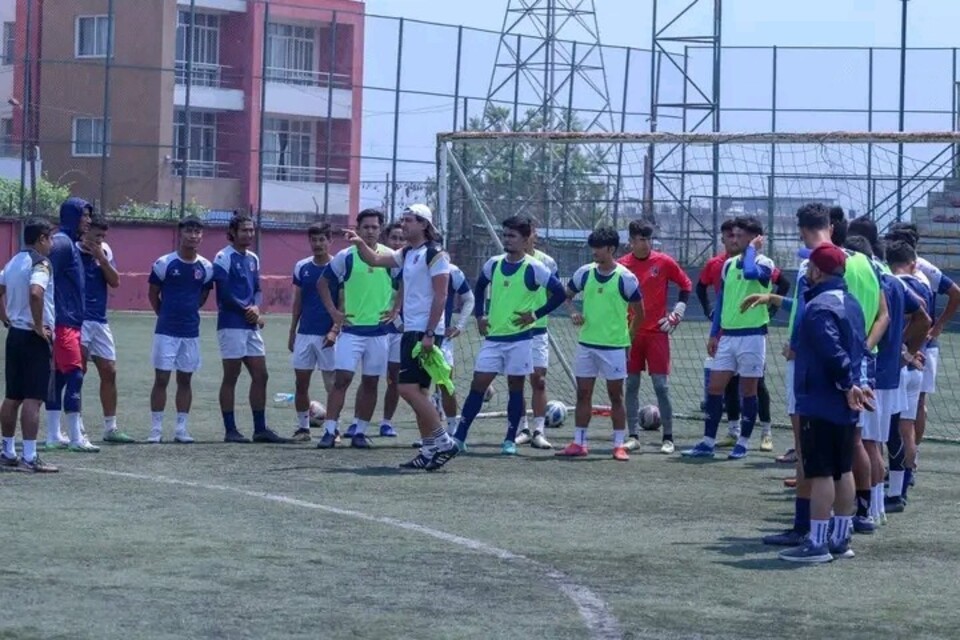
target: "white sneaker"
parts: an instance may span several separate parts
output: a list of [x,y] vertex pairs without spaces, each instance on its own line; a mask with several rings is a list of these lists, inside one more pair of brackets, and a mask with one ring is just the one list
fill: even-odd
[[535,433],[531,442],[531,447],[538,449],[552,449],[553,445],[546,439],[542,433],[539,432]]
[[639,440],[636,436],[629,436],[623,445],[626,450],[631,452],[639,450],[642,446]]
[[660,449],[660,453],[665,454],[673,454],[675,451],[675,446],[673,441],[669,440],[665,440],[662,444]]
[[161,443],[162,439],[162,429],[151,429],[150,435],[147,439],[147,443],[157,444]]
[[186,429],[182,429],[184,430],[179,430],[175,433],[174,440],[177,443],[185,444],[189,444],[194,442],[194,440]]
[[74,452],[91,453],[96,453],[100,451],[100,447],[91,443],[89,440],[84,437],[79,443],[71,443],[69,446],[69,450]]
[[519,446],[527,444],[531,442],[533,438],[529,429],[522,429],[517,435],[515,439],[515,444]]

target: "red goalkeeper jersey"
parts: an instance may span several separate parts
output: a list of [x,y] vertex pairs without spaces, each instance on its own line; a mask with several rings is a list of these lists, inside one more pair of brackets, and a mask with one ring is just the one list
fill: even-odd
[[618,262],[631,271],[638,279],[642,295],[645,315],[640,328],[643,331],[659,331],[659,321],[669,313],[667,306],[669,282],[676,284],[681,291],[691,292],[692,288],[691,280],[672,257],[664,253],[653,251],[646,259],[640,259],[630,253],[620,258]]

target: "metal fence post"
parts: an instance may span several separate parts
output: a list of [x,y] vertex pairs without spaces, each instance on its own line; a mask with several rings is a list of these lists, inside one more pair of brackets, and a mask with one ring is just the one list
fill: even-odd
[[115,7],[114,0],[108,0],[108,13],[107,54],[105,58],[104,69],[103,107],[102,111],[103,119],[103,138],[101,147],[100,170],[100,213],[105,214],[107,208],[107,185],[108,158],[109,154],[108,149],[111,111],[110,106],[110,91],[111,71],[115,45],[114,41]]
[[389,208],[392,213],[396,205],[396,191],[398,155],[398,144],[400,117],[400,109],[401,93],[403,46],[404,27],[405,21],[401,16],[398,23],[398,36],[394,112],[393,142],[391,180],[389,198]]

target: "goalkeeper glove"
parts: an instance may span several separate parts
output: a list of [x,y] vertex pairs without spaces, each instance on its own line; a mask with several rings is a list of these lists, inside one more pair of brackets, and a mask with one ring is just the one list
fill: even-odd
[[659,321],[659,327],[662,332],[667,333],[672,333],[680,323],[682,321],[686,308],[686,304],[683,302],[677,302],[672,312],[671,312]]

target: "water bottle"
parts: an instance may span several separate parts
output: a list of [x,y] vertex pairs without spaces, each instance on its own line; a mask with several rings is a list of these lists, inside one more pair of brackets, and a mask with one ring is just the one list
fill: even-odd
[[281,408],[287,408],[293,405],[295,397],[293,393],[277,393],[274,397],[274,407]]

